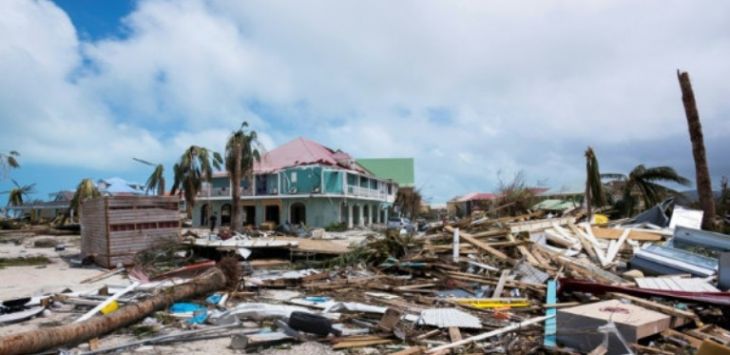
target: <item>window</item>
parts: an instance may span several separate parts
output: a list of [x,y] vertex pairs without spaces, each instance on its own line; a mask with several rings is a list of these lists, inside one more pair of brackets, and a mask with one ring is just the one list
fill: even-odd
[[291,172],[291,177],[290,179],[292,184],[296,184],[297,182],[297,172],[295,171],[293,172]]

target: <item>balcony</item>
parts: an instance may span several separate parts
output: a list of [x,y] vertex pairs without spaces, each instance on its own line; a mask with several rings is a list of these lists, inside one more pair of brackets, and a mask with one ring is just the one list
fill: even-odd
[[348,195],[357,197],[372,198],[386,200],[387,196],[388,196],[385,192],[371,189],[367,187],[356,186],[348,185],[346,189]]
[[205,187],[202,187],[198,194],[199,197],[230,197],[231,195],[231,190],[227,187],[214,188],[203,186]]

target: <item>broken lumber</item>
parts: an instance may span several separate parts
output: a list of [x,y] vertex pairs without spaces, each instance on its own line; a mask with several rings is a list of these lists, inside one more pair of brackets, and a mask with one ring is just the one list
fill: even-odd
[[526,320],[522,322],[513,324],[509,326],[501,328],[474,336],[458,341],[452,343],[439,346],[427,350],[427,353],[435,353],[444,350],[458,347],[499,335],[513,331],[527,326],[545,321],[547,319],[553,318],[555,316],[541,316]]
[[0,354],[20,354],[41,352],[48,349],[70,344],[74,344],[103,335],[117,329],[139,321],[153,312],[167,307],[176,301],[211,292],[223,288],[226,283],[226,277],[220,269],[214,268],[184,284],[170,287],[140,302],[126,305],[115,312],[107,315],[95,317],[87,321],[46,328],[41,328],[6,336],[0,338]]
[[[467,242],[484,251],[502,260],[512,263],[516,262],[507,256],[507,255],[483,242],[478,240],[468,233],[460,232],[460,238]],[[454,228],[450,226],[445,226],[445,230],[450,233],[454,233]]]

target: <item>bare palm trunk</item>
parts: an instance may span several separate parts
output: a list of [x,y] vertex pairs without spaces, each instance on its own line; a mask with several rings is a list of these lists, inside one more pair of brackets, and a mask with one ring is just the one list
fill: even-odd
[[586,210],[588,223],[592,223],[592,215],[591,196],[590,183],[588,179],[587,179],[586,183],[585,196]]
[[158,190],[157,192],[158,196],[163,196],[165,193],[165,181],[164,177],[162,178],[161,178],[159,183],[158,186]]
[[236,145],[235,149],[234,164],[235,164],[231,178],[232,192],[232,229],[238,232],[242,232],[242,220],[240,204],[240,184],[242,176],[241,162],[242,158],[242,148],[239,141]]
[[206,294],[224,287],[226,283],[226,277],[220,269],[215,268],[195,278],[189,283],[172,287],[142,301],[129,304],[115,312],[108,315],[94,317],[87,321],[37,329],[11,335],[0,338],[0,354],[17,354],[34,353],[69,344],[76,344],[86,340],[101,336],[114,330],[139,321],[156,310],[164,309],[177,300],[190,298],[199,295]]
[[192,184],[186,184],[184,192],[184,196],[186,201],[186,206],[187,218],[192,218],[193,214],[193,208],[195,203],[195,199],[196,195],[199,192],[194,190]]
[[702,129],[695,99],[689,76],[687,72],[680,72],[679,69],[677,73],[682,95],[682,99],[687,119],[693,154],[695,164],[697,188],[701,207],[704,212],[704,216],[702,225],[704,229],[714,229],[715,208],[709,171],[704,144]]

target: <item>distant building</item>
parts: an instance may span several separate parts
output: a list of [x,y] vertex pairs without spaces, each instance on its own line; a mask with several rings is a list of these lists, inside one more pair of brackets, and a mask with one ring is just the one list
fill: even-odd
[[398,184],[400,188],[411,188],[415,187],[415,181],[414,158],[367,158],[365,159],[357,159],[357,163],[379,178],[392,180]]
[[74,193],[73,191],[61,191],[50,194],[48,201],[35,201],[21,205],[23,206],[12,207],[11,209],[22,212],[22,217],[30,217],[31,215],[35,218],[39,218],[47,220],[51,220],[62,214],[66,213],[69,209],[71,200],[73,199]]
[[[288,222],[294,224],[302,223],[309,226],[322,227],[336,223],[344,223],[351,227],[385,222],[388,217],[388,210],[393,204],[398,186],[397,182],[377,175],[362,166],[348,154],[340,150],[334,150],[318,143],[304,138],[297,138],[264,154],[254,166],[253,176],[244,177],[240,182],[243,219],[244,225],[258,226],[265,222],[271,222],[277,225]],[[205,183],[197,198],[193,211],[193,225],[198,226],[208,226],[210,216],[215,212],[219,225],[231,225],[231,189],[230,180],[226,172],[215,173],[211,182]]]
[[474,211],[485,211],[492,207],[497,199],[498,195],[486,192],[472,192],[462,196],[458,196],[452,199],[447,202],[447,212],[449,216],[462,217],[470,216]]

